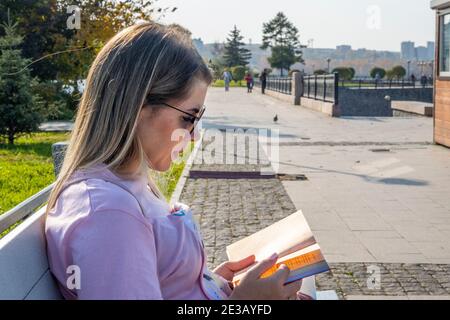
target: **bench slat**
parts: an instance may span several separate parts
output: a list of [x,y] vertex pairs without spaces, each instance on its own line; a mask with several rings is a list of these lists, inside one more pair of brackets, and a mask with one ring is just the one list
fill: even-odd
[[54,278],[49,269],[48,269],[43,276],[34,287],[31,291],[25,298],[25,300],[59,300],[63,299],[62,295],[61,295],[57,286]]
[[[45,218],[45,207],[30,216],[22,223],[0,240],[0,299],[25,299],[34,288],[37,290],[31,297],[38,298],[37,293],[42,292],[46,288],[50,290],[50,286],[44,282],[49,278],[45,275],[49,268],[46,251],[44,228]],[[60,292],[53,289],[46,294],[52,296]],[[41,284],[39,282],[44,280]]]
[[6,212],[0,216],[0,233],[7,229],[14,224],[34,212],[38,208],[46,202],[55,184],[53,183],[34,195],[24,201],[12,209]]

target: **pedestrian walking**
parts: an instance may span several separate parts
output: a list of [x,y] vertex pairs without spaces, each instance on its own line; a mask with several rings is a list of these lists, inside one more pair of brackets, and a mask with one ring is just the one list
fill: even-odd
[[254,83],[253,77],[250,72],[244,77],[246,78],[244,78],[247,83],[247,91],[248,93],[252,93],[252,91]]
[[232,81],[232,77],[231,73],[227,70],[225,70],[223,74],[223,77],[225,86],[225,90],[226,92],[229,91],[230,85],[231,79]]
[[267,71],[265,68],[260,77],[261,84],[262,94],[265,94],[265,91],[267,83]]

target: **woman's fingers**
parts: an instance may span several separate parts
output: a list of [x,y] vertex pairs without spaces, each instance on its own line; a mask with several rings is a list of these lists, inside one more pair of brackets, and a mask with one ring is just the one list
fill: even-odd
[[288,267],[286,265],[282,264],[281,264],[278,269],[276,273],[273,276],[277,283],[281,285],[285,285],[284,284],[287,280],[289,276],[290,271]]
[[247,274],[247,276],[251,279],[259,279],[263,273],[270,269],[272,267],[273,267],[276,262],[277,258],[278,260],[278,256],[277,254],[273,254],[270,258],[266,259],[263,260],[258,263],[252,268],[251,268]]

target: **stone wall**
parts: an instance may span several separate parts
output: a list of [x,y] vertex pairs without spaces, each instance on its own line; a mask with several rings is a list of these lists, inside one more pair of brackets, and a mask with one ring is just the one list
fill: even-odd
[[300,101],[301,106],[310,109],[321,112],[333,117],[339,117],[339,110],[338,106],[331,102],[326,102],[318,100],[306,98],[302,97]]
[[[393,112],[391,108],[391,100],[414,101],[429,102],[433,102],[433,88],[391,88],[393,89],[385,88],[381,89],[367,88],[339,88],[339,98],[340,116],[368,116],[391,117],[393,116]],[[389,96],[390,100],[385,98]]]

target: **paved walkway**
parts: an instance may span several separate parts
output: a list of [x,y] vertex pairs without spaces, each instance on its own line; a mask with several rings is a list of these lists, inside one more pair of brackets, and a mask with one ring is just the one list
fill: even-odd
[[[235,89],[226,94],[219,89],[211,89],[208,95],[204,128],[275,128],[280,130],[280,156],[279,163],[279,173],[305,174],[308,181],[288,181],[282,182],[295,206],[303,211],[330,262],[439,263],[450,264],[450,167],[450,150],[444,147],[432,145],[432,119],[415,117],[411,118],[333,118],[259,94],[247,95],[244,90]],[[280,120],[274,125],[273,118],[276,114]]]
[[[188,179],[181,195],[181,201],[191,204],[202,227],[210,268],[226,260],[225,249],[227,245],[263,228],[299,209],[303,210],[333,271],[317,277],[318,290],[336,290],[340,298],[383,297],[401,296],[414,299],[435,296],[450,298],[450,202],[448,196],[450,189],[450,149],[432,145],[432,120],[425,118],[333,118],[258,94],[247,95],[244,90],[235,89],[226,94],[221,89],[211,89],[208,95],[204,127],[220,129],[247,128],[271,128],[280,130],[280,159],[272,159],[272,165],[279,165],[279,173],[304,174],[308,180],[288,181],[284,179],[268,178],[260,180],[213,177],[206,179],[195,177]],[[200,152],[190,172],[254,172],[265,166],[265,158],[257,164],[249,164],[249,154],[227,148],[218,152],[246,159],[244,164],[205,163]],[[368,266],[379,269],[381,284],[379,288],[368,288]],[[207,150],[212,141],[205,141],[202,149]],[[273,121],[275,114],[280,119],[276,125]]]
[[40,125],[39,128],[41,131],[50,132],[64,132],[73,130],[74,123],[71,121],[48,121],[50,122],[45,122]]

